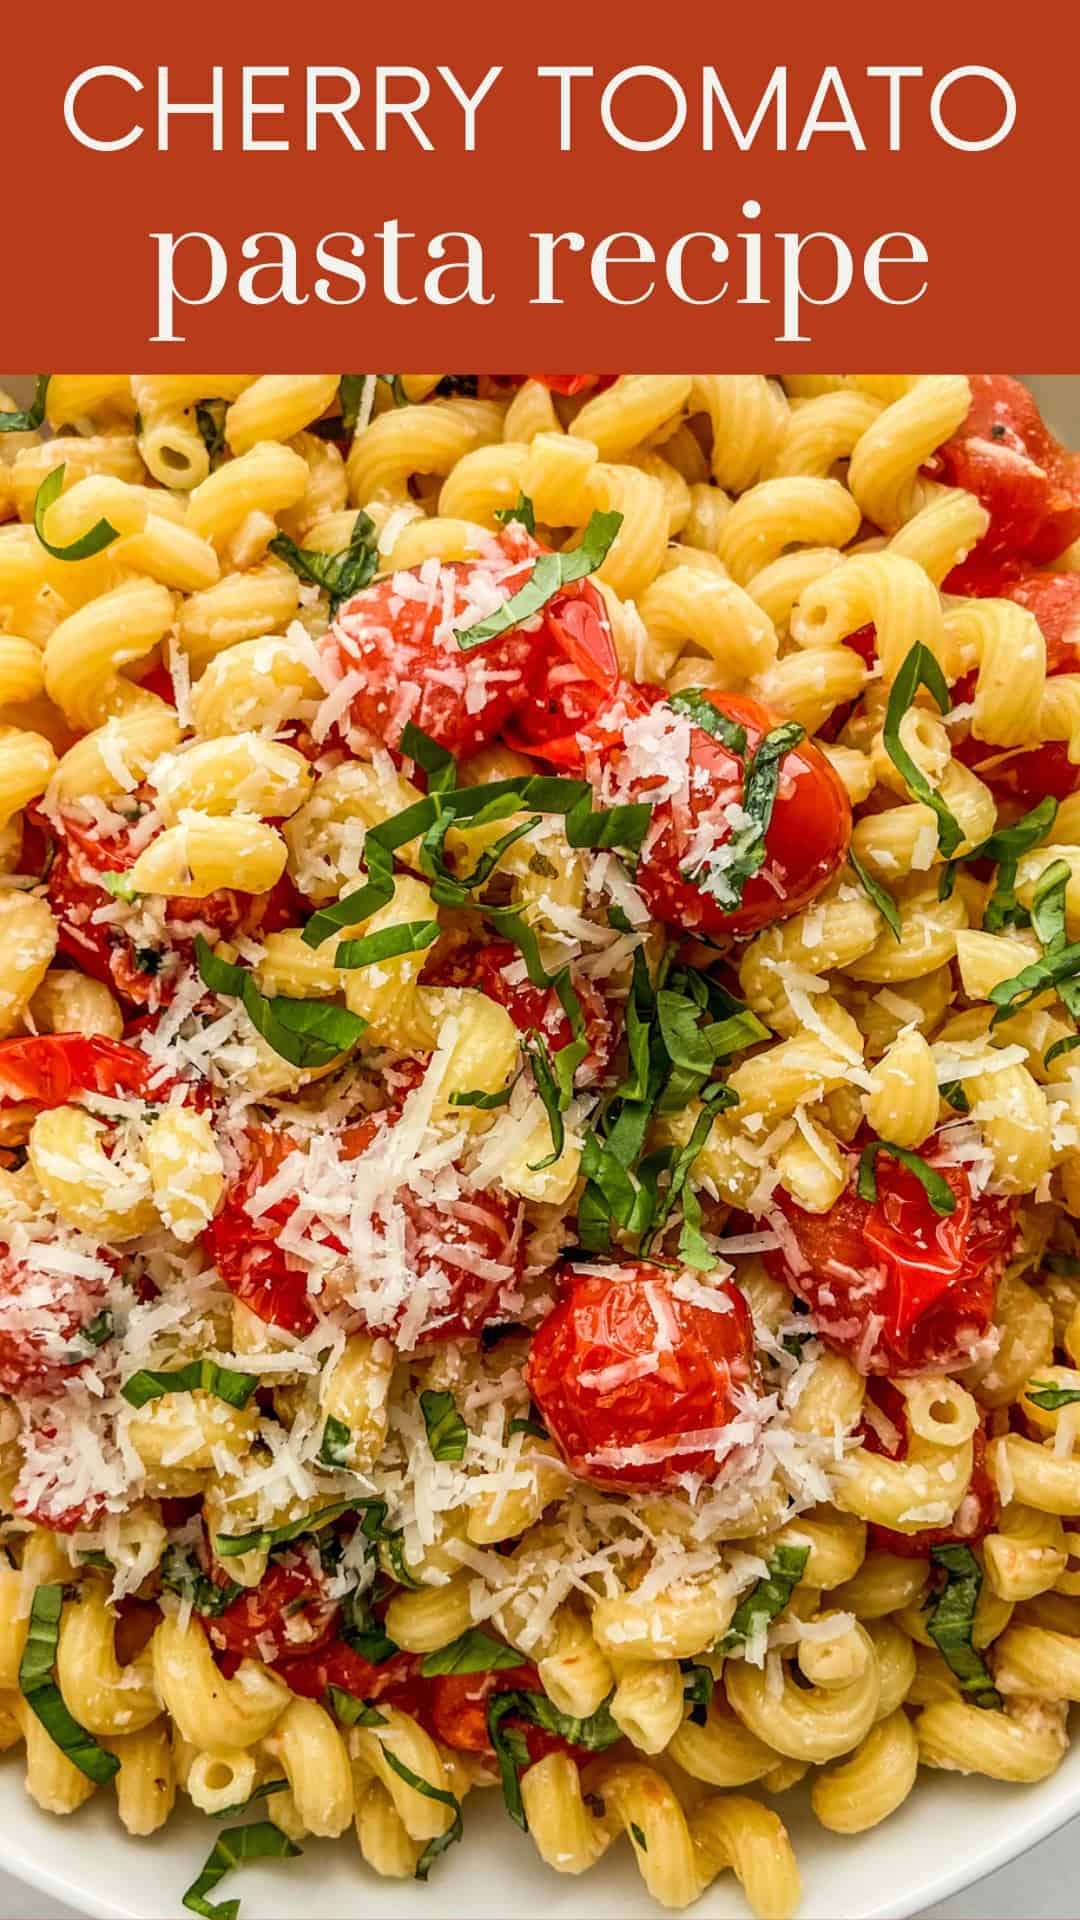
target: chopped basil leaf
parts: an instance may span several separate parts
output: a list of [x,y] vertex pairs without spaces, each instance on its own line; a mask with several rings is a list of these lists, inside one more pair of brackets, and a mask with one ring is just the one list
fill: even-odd
[[403,407],[412,404],[404,388],[403,377],[400,373],[378,373],[375,378],[389,387],[395,407]]
[[715,1685],[715,1675],[707,1666],[685,1660],[680,1663],[684,1677],[684,1700],[690,1704],[691,1709],[689,1717],[697,1725],[705,1725]]
[[1046,954],[1051,955],[1061,951],[1067,945],[1066,916],[1066,894],[1072,871],[1065,860],[1056,860],[1044,869],[1035,888],[1031,909],[1031,924]]
[[189,1554],[178,1543],[170,1543],[165,1549],[159,1566],[163,1585],[191,1604],[195,1611],[207,1617],[216,1617],[245,1591],[239,1584],[231,1581],[221,1587],[208,1578]]
[[225,450],[225,424],[226,404],[220,401],[198,403],[195,408],[196,424],[211,463]]
[[630,1822],[630,1832],[633,1840],[642,1851],[648,1852],[648,1846],[646,1837],[641,1827],[636,1822]]
[[944,1177],[916,1153],[888,1141],[876,1140],[866,1145],[860,1156],[856,1184],[856,1190],[859,1197],[871,1203],[877,1201],[877,1180],[875,1163],[879,1154],[885,1153],[903,1165],[920,1183],[934,1212],[942,1217],[955,1213],[957,1202],[956,1195]]
[[933,1600],[927,1618],[927,1630],[960,1686],[962,1693],[981,1709],[1000,1708],[1002,1703],[986,1664],[973,1644],[974,1615],[982,1585],[982,1571],[971,1549],[965,1545],[955,1544],[932,1548],[930,1557],[934,1564],[946,1573],[946,1583]]
[[430,1451],[436,1461],[460,1461],[464,1456],[468,1441],[468,1428],[456,1405],[453,1394],[447,1391],[426,1390],[420,1394],[420,1405],[424,1420]]
[[508,1424],[506,1430],[506,1437],[510,1438],[519,1432],[541,1440],[546,1440],[550,1438],[548,1431],[538,1419],[518,1417],[511,1420]]
[[270,1822],[260,1822],[229,1829],[218,1837],[199,1875],[183,1895],[183,1906],[207,1920],[235,1920],[240,1906],[238,1898],[212,1903],[206,1897],[230,1871],[252,1860],[297,1857],[303,1852],[284,1832]]
[[458,644],[463,651],[469,651],[504,633],[535,614],[561,589],[593,572],[602,564],[622,525],[622,514],[594,512],[583,533],[581,543],[576,549],[544,554],[538,558],[527,581],[491,615],[468,628],[455,630]]
[[120,536],[118,532],[107,519],[101,518],[82,535],[66,547],[58,547],[47,539],[44,529],[45,514],[62,492],[66,463],[60,463],[50,471],[38,488],[35,497],[33,515],[34,525],[38,540],[48,553],[57,559],[72,562],[89,558],[102,551]]
[[36,431],[41,425],[45,416],[47,392],[51,374],[37,374],[34,398],[29,409],[0,411],[0,433]]
[[532,499],[519,490],[518,500],[514,507],[497,509],[494,517],[504,525],[519,521],[530,535],[535,535],[535,513]]
[[427,775],[428,793],[452,790],[457,784],[457,769],[454,755],[409,720],[402,730],[399,745],[400,753],[418,764]]
[[522,1657],[517,1651],[479,1629],[472,1629],[465,1632],[452,1642],[426,1655],[421,1662],[420,1671],[423,1677],[454,1674],[468,1674],[517,1667],[523,1664]]
[[950,1081],[942,1084],[939,1090],[944,1099],[959,1112],[966,1113],[970,1110],[970,1103],[962,1082],[958,1081]]
[[94,1782],[102,1785],[115,1777],[120,1763],[70,1714],[54,1677],[54,1670],[64,1596],[61,1582],[39,1585],[33,1595],[26,1643],[19,1666],[18,1683],[23,1697],[56,1746],[77,1769]]
[[369,376],[362,374],[341,375],[338,390],[338,398],[341,409],[341,432],[350,436],[355,430],[366,384]]
[[374,522],[362,510],[356,515],[348,546],[334,555],[299,547],[287,534],[279,533],[269,542],[269,550],[289,565],[300,578],[326,591],[330,598],[330,615],[335,615],[341,605],[370,583],[376,571],[378,562],[378,541]]
[[998,932],[1008,925],[1017,924],[1026,917],[1016,898],[1015,883],[1020,858],[1046,837],[1052,827],[1057,811],[1058,802],[1048,795],[1025,815],[1006,828],[1000,829],[966,855],[965,860],[983,858],[995,861],[998,867],[994,890],[983,914],[983,929],[988,932]]
[[805,736],[805,729],[796,722],[787,722],[768,731],[746,764],[743,784],[742,811],[748,817],[747,824],[734,830],[722,849],[727,861],[723,867],[709,867],[707,861],[687,875],[727,911],[736,910],[741,903],[746,882],[759,871],[765,860],[767,835],[777,794],[781,761]]
[[747,741],[745,728],[732,720],[717,707],[703,689],[691,688],[670,696],[668,703],[671,709],[717,739],[740,759],[745,756]]
[[1025,1390],[1025,1397],[1033,1404],[1046,1411],[1056,1411],[1065,1406],[1080,1403],[1080,1388],[1068,1388],[1059,1386],[1054,1382],[1034,1381]]
[[115,1317],[110,1309],[104,1308],[93,1319],[80,1330],[79,1338],[97,1350],[114,1336],[116,1331]]
[[988,996],[996,1009],[992,1022],[992,1027],[1024,1010],[1044,992],[1057,988],[1066,1006],[1075,996],[1074,990],[1080,975],[1080,943],[1062,947],[1023,968],[1017,974],[992,987]]
[[373,1665],[382,1665],[401,1650],[386,1633],[381,1623],[372,1612],[370,1591],[361,1593],[354,1589],[343,1599],[340,1630],[341,1636],[348,1646]]
[[402,922],[352,940],[339,943],[334,956],[334,966],[346,970],[356,969],[405,954],[425,950],[439,938],[440,928],[436,919]]
[[331,1684],[327,1689],[330,1709],[342,1725],[374,1727],[388,1725],[386,1717],[373,1706],[341,1687]]
[[155,1399],[174,1392],[206,1391],[236,1409],[244,1408],[258,1384],[258,1376],[226,1368],[206,1357],[179,1368],[164,1371],[138,1370],[121,1387],[122,1396],[137,1409]]
[[330,1002],[265,996],[256,987],[253,974],[247,969],[221,960],[200,933],[195,939],[195,954],[199,972],[205,984],[216,994],[240,998],[252,1024],[275,1052],[295,1066],[315,1068],[327,1066],[355,1045],[366,1024],[360,1017]]
[[610,1695],[588,1718],[580,1719],[560,1712],[544,1694],[532,1691],[516,1690],[493,1694],[489,1700],[487,1718],[489,1737],[499,1765],[505,1804],[510,1815],[523,1830],[528,1831],[518,1778],[518,1769],[530,1765],[527,1743],[519,1730],[502,1726],[503,1720],[511,1714],[559,1736],[571,1744],[599,1752],[617,1743],[623,1736],[609,1711]]
[[453,1090],[449,1095],[449,1105],[454,1106],[467,1107],[485,1110],[496,1109],[509,1103],[518,1075],[509,1084],[493,1093],[486,1092],[482,1089],[462,1090]]
[[896,940],[900,941],[902,937],[902,921],[899,906],[887,889],[866,869],[849,846],[848,863],[864,891],[881,914]]
[[762,1622],[771,1623],[786,1607],[805,1569],[810,1553],[809,1545],[797,1547],[781,1545],[767,1562],[768,1571],[737,1605],[728,1629],[712,1650],[718,1654],[728,1654],[752,1636]]
[[80,1563],[105,1571],[113,1572],[113,1563],[105,1553],[99,1550],[91,1550],[89,1551],[79,1551],[78,1556]]
[[938,820],[938,842],[941,853],[948,860],[965,838],[962,828],[945,802],[903,745],[900,734],[901,723],[921,685],[930,692],[942,715],[950,710],[951,700],[943,672],[933,653],[920,642],[916,642],[905,658],[890,691],[883,730],[883,745],[911,794],[932,809]]
[[325,1422],[318,1458],[324,1464],[334,1467],[347,1467],[352,1435],[348,1425],[333,1415],[328,1415]]
[[383,1756],[390,1768],[408,1785],[425,1797],[435,1800],[453,1809],[454,1817],[452,1824],[443,1834],[430,1840],[418,1860],[414,1874],[415,1879],[426,1881],[434,1861],[449,1847],[464,1836],[460,1802],[451,1792],[435,1787],[415,1772],[394,1753],[386,1744],[382,1743]]
[[212,1817],[218,1819],[233,1817],[246,1811],[259,1800],[288,1789],[288,1779],[281,1778],[267,1780],[256,1786],[248,1798],[221,1809],[215,1810]]
[[257,1529],[245,1534],[217,1534],[214,1538],[214,1552],[220,1558],[234,1557],[254,1551],[267,1552],[304,1534],[314,1533],[346,1513],[381,1505],[385,1513],[385,1503],[375,1501],[370,1495],[346,1498],[273,1529]]

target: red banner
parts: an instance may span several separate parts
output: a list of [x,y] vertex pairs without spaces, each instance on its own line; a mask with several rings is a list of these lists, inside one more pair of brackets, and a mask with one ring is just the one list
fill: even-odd
[[917,0],[892,11],[852,5],[679,9],[668,35],[655,9],[553,4],[541,10],[422,3],[373,13],[331,0],[314,9],[251,10],[188,0],[179,16],[117,0],[89,10],[69,4],[48,19],[20,4],[5,23],[6,113],[5,363],[16,367],[210,364],[298,369],[313,364],[609,367],[882,365],[1025,364],[1061,371],[1078,366],[1070,244],[1062,240],[1065,132],[1075,115],[1078,14],[1058,5],[1051,35],[1031,32],[1030,16],[971,0]]

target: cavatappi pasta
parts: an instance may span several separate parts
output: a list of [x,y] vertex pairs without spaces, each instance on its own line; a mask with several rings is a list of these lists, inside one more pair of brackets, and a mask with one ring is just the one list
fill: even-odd
[[462,1834],[473,1789],[493,1791],[554,1871],[576,1874],[623,1848],[660,1905],[683,1909],[726,1874],[758,1916],[794,1915],[800,1878],[782,1814],[759,1797],[798,1790],[825,1829],[856,1836],[897,1810],[926,1766],[1035,1782],[1060,1764],[1080,1680],[1080,578],[1080,474],[1015,381],[993,376],[304,376],[43,376],[26,411],[0,396],[0,1734],[38,1805],[61,1815],[112,1792],[128,1833],[154,1833],[184,1797],[209,1816],[255,1808],[244,1840],[212,1851],[193,1900],[236,1858],[287,1857],[316,1835],[359,1849],[358,1871],[424,1879]]

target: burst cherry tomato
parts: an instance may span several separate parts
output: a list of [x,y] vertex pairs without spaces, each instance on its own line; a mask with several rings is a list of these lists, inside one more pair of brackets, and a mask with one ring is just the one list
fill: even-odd
[[336,1686],[358,1698],[369,1701],[385,1700],[406,1712],[416,1714],[426,1693],[426,1683],[419,1678],[419,1657],[408,1653],[399,1653],[379,1666],[369,1662],[340,1640],[332,1640],[318,1650],[280,1660],[276,1670],[293,1692],[307,1698],[323,1700],[330,1685]]
[[579,735],[591,726],[615,698],[620,682],[618,660],[606,607],[596,587],[586,579],[550,601],[543,611],[547,665],[543,681],[534,688],[531,699],[509,718],[502,732],[507,743],[521,752],[538,756],[551,764],[576,771],[583,761]]
[[465,651],[455,636],[492,614],[526,582],[541,548],[515,522],[493,541],[483,560],[439,564],[433,559],[410,571],[397,570],[360,591],[341,609],[321,646],[329,671],[353,688],[343,727],[358,726],[395,750],[409,721],[457,756],[468,757],[492,741],[512,712],[526,701],[542,680],[545,662],[540,627],[528,632],[518,627]]
[[82,1264],[91,1270],[90,1274],[56,1271],[45,1257],[36,1262],[32,1242],[25,1254],[16,1257],[7,1249],[0,1250],[0,1390],[8,1394],[58,1392],[65,1378],[81,1369],[93,1355],[93,1346],[79,1337],[104,1306],[108,1275],[93,1272],[94,1253],[86,1241],[80,1251],[87,1255]]
[[[511,980],[507,975],[521,970],[521,953],[509,942],[496,941],[483,947],[470,945],[457,950],[424,977],[438,984],[477,988],[506,1008],[521,1032],[537,1031],[543,1035],[551,1052],[556,1052],[573,1042],[571,1024],[554,988],[533,986],[527,979]],[[608,1005],[589,977],[574,972],[571,980],[582,1010],[589,1050],[575,1076],[580,1085],[594,1081],[610,1059],[616,1039]]]
[[732,1285],[709,1290],[716,1307],[681,1295],[671,1271],[637,1262],[601,1274],[567,1271],[563,1298],[535,1333],[526,1367],[526,1379],[548,1429],[574,1473],[604,1487],[660,1487],[689,1472],[712,1480],[723,1470],[724,1430],[737,1415],[739,1397],[751,1394],[755,1378],[750,1317],[741,1294]]
[[[1061,801],[1080,786],[1080,767],[1070,760],[1066,741],[1052,741],[1034,747],[1005,750],[970,736],[953,741],[955,755],[975,771],[998,795],[1008,795],[1027,809],[1049,794]],[[987,588],[993,596],[1011,600],[1033,612],[1045,639],[1047,672],[1050,676],[1080,671],[1080,573],[1042,573],[1025,566]],[[957,705],[972,699],[977,675],[973,672],[955,684],[951,695]]]
[[850,1154],[852,1182],[827,1214],[807,1213],[779,1188],[774,1196],[786,1222],[781,1248],[767,1255],[768,1265],[811,1307],[823,1338],[864,1372],[901,1375],[958,1370],[971,1362],[973,1348],[990,1328],[997,1285],[1016,1236],[1014,1203],[974,1193],[964,1167],[942,1164],[931,1140],[922,1150],[922,1156],[936,1166],[958,1200],[952,1215],[936,1215],[918,1178],[889,1155],[879,1154],[876,1165],[878,1197],[876,1203],[860,1198],[855,1189],[857,1154]]
[[[488,1703],[492,1694],[510,1691],[543,1691],[537,1670],[532,1664],[524,1663],[517,1667],[475,1673],[438,1676],[433,1683],[430,1714],[437,1736],[447,1745],[462,1751],[491,1755],[494,1751],[489,1738],[487,1720]],[[513,1725],[522,1724],[515,1716]]]
[[[443,1198],[423,1198],[403,1186],[388,1193],[402,1208],[405,1257],[418,1278],[433,1289],[434,1302],[413,1341],[470,1337],[497,1314],[500,1293],[518,1274],[522,1257],[516,1230],[520,1206],[491,1189]],[[224,1206],[204,1234],[204,1248],[230,1290],[258,1316],[289,1331],[305,1335],[317,1319],[308,1288],[308,1268],[279,1243],[298,1206],[297,1192],[291,1192],[255,1214],[249,1210],[253,1196],[281,1167],[298,1143],[283,1131],[251,1129],[243,1143],[243,1165],[227,1189]],[[360,1157],[383,1130],[395,1126],[401,1110],[382,1113],[342,1132],[339,1156],[344,1163]],[[355,1324],[392,1339],[409,1311],[407,1299],[389,1317],[367,1320],[357,1308]],[[329,1227],[322,1227],[317,1235],[321,1249],[344,1262],[347,1246]],[[332,1278],[320,1298],[323,1305],[332,1303]],[[377,1210],[371,1218],[374,1230],[385,1230]],[[372,1259],[369,1249],[360,1252],[359,1266]]]
[[271,1663],[285,1658],[311,1655],[331,1639],[341,1610],[337,1602],[328,1599],[325,1583],[300,1554],[288,1560],[274,1560],[256,1587],[246,1590],[216,1616],[200,1616],[207,1636],[214,1648]]
[[[996,1527],[1000,1503],[986,1464],[986,1434],[980,1425],[973,1434],[973,1466],[969,1484],[950,1525],[905,1533],[872,1523],[868,1532],[873,1547],[902,1557],[927,1558],[934,1547],[952,1544],[975,1544]],[[887,1445],[870,1418],[864,1416],[859,1436],[866,1450],[898,1459],[906,1457],[909,1439],[902,1397],[888,1380],[875,1380],[871,1389],[872,1403],[883,1411],[898,1438]]]
[[764,862],[745,879],[737,906],[723,904],[731,897],[728,870],[739,873],[738,848],[753,839],[756,823],[743,812],[746,768],[765,736],[781,722],[767,707],[747,696],[709,690],[708,703],[745,733],[745,759],[717,736],[676,711],[653,690],[637,688],[629,718],[619,720],[622,698],[589,734],[584,763],[600,802],[644,801],[651,806],[651,820],[637,868],[636,883],[655,918],[690,932],[716,937],[747,934],[807,907],[832,876],[845,856],[851,833],[850,805],[840,781],[819,748],[805,739],[783,754],[766,834]]
[[0,1041],[0,1103],[27,1101],[46,1109],[64,1105],[80,1092],[95,1092],[103,1095],[146,1094],[152,1067],[145,1054],[122,1043],[75,1033],[60,1033]]
[[991,516],[989,529],[963,564],[945,583],[950,591],[972,592],[979,577],[1012,559],[1043,563],[1054,560],[1080,533],[1080,457],[1064,448],[1046,426],[1029,390],[1010,376],[978,374],[971,377],[972,400],[969,413],[955,435],[938,451],[929,469],[951,484],[975,493]]

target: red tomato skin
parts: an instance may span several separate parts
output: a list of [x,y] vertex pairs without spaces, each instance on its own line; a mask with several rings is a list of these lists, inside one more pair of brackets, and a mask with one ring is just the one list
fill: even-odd
[[[105,1286],[102,1279],[35,1270],[28,1260],[14,1257],[7,1248],[0,1249],[0,1391],[14,1395],[59,1392],[65,1380],[85,1365],[93,1350],[80,1353],[76,1345],[81,1329],[91,1322],[105,1303]],[[47,1285],[48,1299],[40,1299]]]
[[[227,1188],[224,1205],[203,1235],[203,1248],[234,1295],[265,1321],[302,1335],[310,1331],[317,1320],[307,1293],[306,1272],[292,1265],[278,1243],[280,1232],[295,1210],[296,1200],[289,1195],[255,1219],[246,1210],[245,1201],[279,1167],[294,1145],[287,1132],[250,1128],[244,1146],[245,1166]],[[470,1247],[481,1261],[504,1261],[519,1271],[522,1256],[514,1232],[518,1209],[493,1190],[485,1190],[465,1203],[431,1207],[404,1190],[401,1196],[409,1227],[418,1237],[438,1234],[445,1245]],[[429,1264],[450,1280],[452,1288],[447,1316],[420,1333],[423,1341],[471,1338],[498,1312],[498,1287],[489,1280],[435,1254]],[[361,1155],[382,1125],[393,1125],[400,1114],[390,1110],[344,1130],[342,1151],[346,1160]],[[381,1326],[371,1330],[393,1339],[393,1327]],[[343,1254],[345,1247],[331,1241]]]
[[319,1649],[279,1661],[276,1670],[293,1692],[307,1698],[323,1700],[330,1685],[337,1686],[358,1698],[370,1701],[385,1699],[409,1712],[414,1712],[423,1695],[424,1684],[419,1677],[419,1656],[400,1652],[379,1666],[370,1663],[341,1640],[331,1640]]
[[[542,679],[545,661],[540,633],[515,628],[467,651],[460,648],[450,628],[465,630],[484,617],[469,596],[470,585],[485,584],[489,611],[498,596],[506,600],[527,581],[540,548],[516,522],[492,540],[491,558],[483,562],[444,562],[431,585],[423,582],[424,567],[392,573],[361,590],[338,613],[321,645],[326,658],[341,675],[356,674],[360,682],[349,706],[346,725],[359,726],[391,749],[399,749],[403,727],[410,721],[457,757],[471,756],[494,740],[513,711],[529,698]],[[407,577],[416,583],[410,594],[400,590]]]
[[[973,1347],[990,1328],[997,1285],[1016,1236],[1015,1203],[973,1194],[964,1168],[937,1164],[959,1202],[952,1216],[935,1216],[917,1178],[885,1153],[876,1159],[878,1202],[863,1201],[854,1190],[858,1156],[852,1152],[850,1185],[826,1215],[807,1214],[780,1188],[773,1197],[790,1230],[780,1248],[765,1255],[770,1270],[811,1306],[821,1337],[867,1374],[911,1375],[959,1370],[971,1363]],[[922,1148],[922,1157],[935,1164],[933,1141]]]
[[[1046,426],[1030,391],[1009,375],[971,375],[972,400],[968,415],[955,435],[940,448],[930,468],[952,485],[974,492],[990,514],[990,527],[964,565],[967,579],[1013,558],[1044,564],[1057,558],[1080,533],[1080,458],[1063,447]],[[952,575],[946,585],[955,592]]]
[[[488,1702],[493,1693],[511,1691],[544,1691],[535,1665],[524,1663],[516,1667],[476,1673],[437,1676],[433,1682],[430,1715],[437,1737],[457,1750],[489,1755],[495,1753],[488,1736],[487,1716]],[[513,1725],[522,1724],[514,1717]]]
[[[528,980],[512,983],[506,979],[506,969],[520,963],[520,951],[510,942],[495,941],[484,946],[466,946],[455,951],[423,978],[433,983],[477,988],[506,1008],[520,1032],[540,1031],[553,1053],[572,1043],[573,1036],[570,1023],[554,989],[534,986]],[[587,976],[574,974],[571,981],[582,1009],[589,1050],[576,1074],[577,1084],[589,1084],[599,1076],[612,1056],[616,1037],[611,1014],[602,994]]]
[[[636,883],[654,918],[690,933],[714,937],[745,936],[807,907],[832,877],[846,856],[852,826],[849,798],[827,759],[813,743],[804,739],[783,757],[777,794],[766,836],[766,856],[762,868],[747,879],[738,908],[727,910],[699,884],[684,877],[695,827],[707,813],[742,801],[744,768],[739,756],[703,728],[691,725],[686,799],[664,799],[655,804],[636,873]],[[705,697],[722,713],[745,729],[748,757],[779,718],[752,697],[708,689]],[[586,754],[586,771],[602,794],[605,770],[615,773],[621,795],[647,803],[657,777],[621,772],[622,738],[613,747],[605,743]],[[639,688],[634,720],[659,701],[655,690]],[[716,844],[730,838],[732,830],[725,822]]]
[[[575,1475],[611,1489],[664,1487],[677,1477],[691,1472],[713,1480],[723,1469],[713,1446],[678,1448],[683,1437],[726,1427],[737,1412],[737,1392],[752,1388],[755,1380],[750,1317],[742,1296],[732,1285],[718,1290],[727,1306],[718,1311],[678,1297],[670,1272],[641,1262],[613,1268],[609,1276],[566,1271],[563,1297],[535,1332],[524,1374],[548,1430]],[[627,1448],[644,1449],[645,1459],[620,1460],[617,1456]],[[639,1368],[642,1359],[656,1364]]]
[[582,766],[582,750],[579,735],[590,728],[617,695],[620,682],[618,659],[605,603],[594,584],[586,579],[553,598],[543,611],[546,672],[542,683],[537,685],[530,700],[510,716],[502,730],[503,740],[517,751],[542,758],[550,764],[576,772]]
[[63,1105],[80,1092],[95,1092],[107,1095],[146,1094],[152,1067],[146,1056],[134,1048],[96,1036],[73,1033],[56,1033],[0,1042],[0,1106],[11,1101],[31,1101],[45,1109]]
[[199,1617],[213,1648],[272,1664],[288,1657],[309,1657],[332,1639],[340,1614],[340,1604],[328,1599],[324,1582],[313,1573],[311,1568],[299,1555],[293,1564],[278,1559],[270,1564],[259,1585],[244,1592],[218,1615]]

